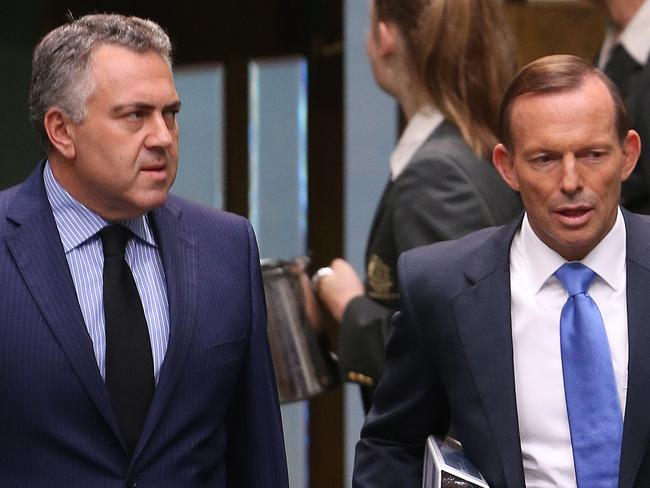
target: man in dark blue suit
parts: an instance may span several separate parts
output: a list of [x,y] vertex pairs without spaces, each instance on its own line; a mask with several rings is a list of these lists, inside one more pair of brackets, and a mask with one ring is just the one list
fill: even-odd
[[632,173],[640,152],[639,135],[629,128],[624,103],[612,82],[587,61],[573,56],[549,56],[526,66],[510,85],[501,106],[501,143],[494,148],[493,160],[505,181],[521,194],[526,213],[510,225],[478,231],[462,239],[420,248],[403,254],[400,259],[401,309],[387,353],[387,367],[356,449],[354,487],[421,487],[423,447],[429,433],[444,437],[451,429],[491,487],[650,487],[650,444],[648,440],[650,392],[650,301],[650,219],[619,209],[620,184]]
[[650,214],[650,150],[644,148],[650,146],[650,29],[650,0],[592,0],[603,6],[609,16],[609,23],[604,40],[597,57],[597,64],[615,83],[623,96],[627,106],[632,126],[640,135],[643,147],[637,166],[628,180],[622,186],[621,204],[627,209],[637,213]]
[[255,237],[246,219],[196,205],[168,194],[178,163],[178,129],[175,116],[181,106],[171,74],[171,45],[167,36],[155,22],[116,15],[91,15],[51,31],[35,49],[30,100],[31,115],[48,157],[23,184],[0,193],[0,487],[288,487],[281,421],[265,326],[265,307]]

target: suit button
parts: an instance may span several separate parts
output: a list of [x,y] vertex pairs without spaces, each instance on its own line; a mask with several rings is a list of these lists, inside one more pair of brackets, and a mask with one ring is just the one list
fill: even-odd
[[126,484],[127,488],[136,488],[138,484],[137,485],[137,480],[133,479],[128,479],[126,482]]

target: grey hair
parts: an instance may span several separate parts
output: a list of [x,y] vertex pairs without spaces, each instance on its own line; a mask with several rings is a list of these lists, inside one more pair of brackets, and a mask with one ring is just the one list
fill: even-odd
[[172,47],[170,39],[161,27],[153,21],[136,17],[116,14],[94,14],[84,16],[61,26],[48,33],[35,48],[32,63],[32,73],[29,96],[30,119],[45,150],[49,151],[52,146],[44,127],[44,116],[51,107],[56,107],[72,118],[73,122],[80,123],[86,118],[86,101],[93,91],[94,85],[90,69],[90,59],[94,48],[107,44],[121,46],[140,53],[152,51],[160,55],[172,69]]

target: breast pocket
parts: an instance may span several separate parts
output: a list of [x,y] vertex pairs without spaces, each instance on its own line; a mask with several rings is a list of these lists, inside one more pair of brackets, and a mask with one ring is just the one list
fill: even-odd
[[210,346],[204,351],[204,366],[207,367],[233,362],[243,357],[247,349],[248,343],[248,336],[243,336],[238,338],[230,340]]

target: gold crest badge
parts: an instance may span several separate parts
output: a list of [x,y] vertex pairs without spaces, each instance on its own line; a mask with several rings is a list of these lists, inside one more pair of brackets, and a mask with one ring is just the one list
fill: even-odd
[[396,299],[400,296],[392,290],[394,284],[390,267],[377,255],[373,254],[369,259],[367,271],[368,288],[368,296],[374,299],[385,300],[392,300]]

